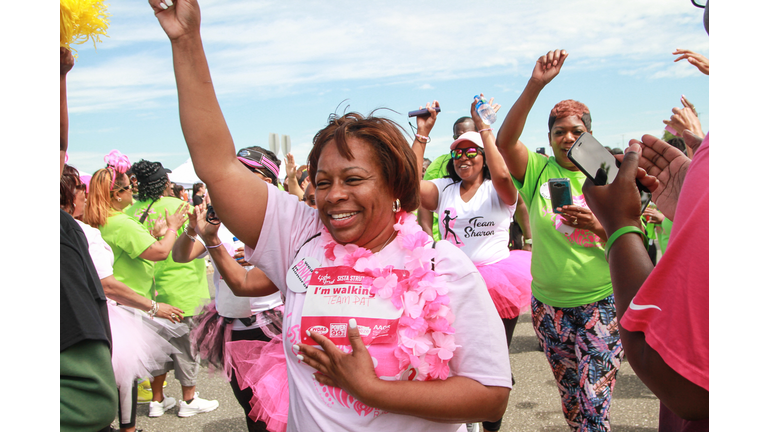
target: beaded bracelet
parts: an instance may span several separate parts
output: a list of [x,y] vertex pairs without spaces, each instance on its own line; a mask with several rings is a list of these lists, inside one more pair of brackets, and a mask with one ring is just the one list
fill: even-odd
[[486,131],[492,131],[493,129],[489,127],[489,128],[482,129],[478,131],[478,133]]
[[415,134],[416,138],[425,143],[426,143],[429,141],[429,137],[428,136],[424,136],[419,134]]
[[646,234],[640,229],[636,227],[632,226],[625,226],[615,231],[610,237],[606,245],[605,250],[605,256],[607,261],[612,244],[621,236],[628,233],[635,233],[639,234],[642,238],[646,249],[648,248],[648,239]]

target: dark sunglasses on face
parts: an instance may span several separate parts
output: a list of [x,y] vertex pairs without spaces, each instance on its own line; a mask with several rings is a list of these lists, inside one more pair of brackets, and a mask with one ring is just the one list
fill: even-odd
[[130,185],[126,185],[116,190],[115,193],[116,194],[122,193],[124,191],[131,188],[131,186]]
[[456,160],[460,159],[465,154],[467,158],[471,159],[476,157],[479,153],[479,148],[471,147],[464,149],[455,149],[451,151],[451,155],[452,159]]

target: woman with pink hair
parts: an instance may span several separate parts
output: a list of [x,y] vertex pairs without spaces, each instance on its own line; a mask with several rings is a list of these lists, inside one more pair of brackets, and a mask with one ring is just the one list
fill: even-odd
[[[532,317],[534,328],[552,369],[561,395],[563,411],[571,430],[610,431],[609,415],[612,393],[623,354],[608,264],[605,259],[605,230],[587,206],[581,189],[586,176],[567,158],[567,152],[582,133],[592,133],[591,114],[583,103],[572,100],[560,101],[551,111],[548,122],[549,132],[547,137],[555,156],[547,158],[535,153],[519,141],[527,117],[539,93],[559,72],[568,54],[563,50],[554,50],[539,58],[527,85],[505,119],[499,131],[497,143],[514,182],[529,209],[533,243],[531,263]],[[553,209],[548,187],[548,179],[569,179],[574,204]]]

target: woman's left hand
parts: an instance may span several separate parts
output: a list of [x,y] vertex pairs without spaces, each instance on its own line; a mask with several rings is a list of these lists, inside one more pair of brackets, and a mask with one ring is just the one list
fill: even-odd
[[588,230],[596,233],[597,232],[602,231],[602,226],[590,209],[574,205],[567,205],[560,208],[563,218],[563,223],[574,228]]
[[297,345],[301,361],[320,372],[313,375],[320,384],[341,388],[360,401],[364,402],[363,394],[369,383],[378,379],[375,373],[372,359],[360,336],[354,319],[350,319],[350,324],[348,328],[348,336],[352,349],[352,353],[344,353],[327,338],[315,332],[309,332],[310,337],[321,346],[322,350],[310,345],[301,344]]

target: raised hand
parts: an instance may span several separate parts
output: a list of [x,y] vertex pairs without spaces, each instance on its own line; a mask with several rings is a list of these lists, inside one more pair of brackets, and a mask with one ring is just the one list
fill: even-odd
[[703,137],[703,135],[699,119],[690,107],[677,108],[676,107],[672,109],[673,114],[669,120],[663,120],[663,123],[671,127],[677,131],[678,135],[682,137],[685,130],[690,130],[694,135]]
[[568,53],[562,49],[551,51],[537,59],[531,78],[532,80],[539,81],[543,85],[547,84],[558,75],[566,58],[568,57]]
[[60,47],[60,75],[64,76],[73,68],[74,64],[74,58],[70,50],[64,47]]
[[488,104],[491,106],[495,113],[499,113],[497,112],[501,109],[501,105],[499,104],[494,104],[494,99],[492,96],[488,102]]
[[644,135],[641,142],[631,139],[630,144],[637,144],[642,146],[642,153],[637,164],[646,171],[649,176],[655,177],[658,181],[658,187],[651,189],[653,202],[656,203],[657,207],[665,216],[674,221],[675,212],[680,192],[691,160],[685,156],[682,152],[664,141],[650,135]]
[[149,0],[149,3],[153,10],[161,26],[172,42],[186,35],[199,35],[200,25],[200,9],[197,0],[159,0]]
[[[429,116],[423,115],[416,117],[417,127],[417,132],[419,135],[428,136],[434,126],[438,114],[434,108],[440,106],[438,101],[436,100],[431,103],[427,103],[426,108],[429,112]],[[418,109],[422,109],[421,105]]]
[[699,69],[704,75],[709,75],[709,60],[704,56],[700,54],[694,52],[690,50],[682,49],[675,49],[677,50],[672,54],[680,56],[673,61],[676,62],[685,59],[691,64]]
[[154,225],[152,229],[152,235],[156,238],[162,237],[165,233],[168,227],[165,217],[160,216],[155,220]]
[[167,222],[168,228],[176,231],[185,223],[189,216],[189,207],[190,207],[188,203],[184,203],[178,207],[174,213],[169,214],[167,208],[165,211],[165,218]]
[[296,176],[296,168],[295,159],[292,153],[288,153],[286,156],[285,161],[286,173],[289,179],[290,178],[295,178]]

